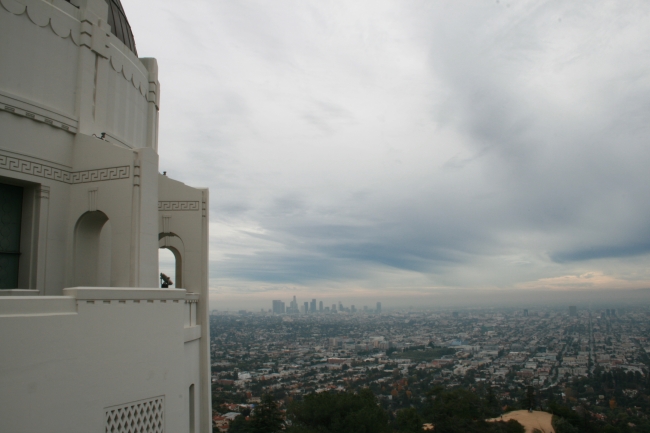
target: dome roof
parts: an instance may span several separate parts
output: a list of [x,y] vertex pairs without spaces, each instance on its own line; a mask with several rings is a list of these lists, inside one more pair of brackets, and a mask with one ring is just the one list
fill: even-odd
[[105,0],[108,5],[108,23],[111,28],[111,32],[119,39],[137,56],[137,52],[135,42],[130,25],[129,24],[120,0]]
[[[111,28],[111,32],[131,50],[137,57],[137,52],[133,35],[120,0],[105,0],[108,6],[108,23]],[[65,0],[69,3],[78,8],[79,8],[79,0]]]

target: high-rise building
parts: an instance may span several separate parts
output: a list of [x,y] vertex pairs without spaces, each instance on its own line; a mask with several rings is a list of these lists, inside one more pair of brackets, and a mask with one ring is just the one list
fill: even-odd
[[524,317],[528,317],[529,315],[528,309],[524,309],[523,311],[523,315]]
[[331,312],[335,313],[337,312],[337,308],[336,304],[332,304],[331,311]]
[[296,314],[299,313],[298,302],[297,304],[296,296],[293,296],[293,300],[291,301],[289,306],[286,310],[286,313],[292,314]]
[[279,300],[273,300],[272,303],[272,309],[274,314],[284,314],[285,312],[285,304],[283,301]]
[[310,311],[313,313],[317,312],[316,311],[317,301],[316,299],[312,299],[310,306]]
[[[129,23],[120,0],[31,0],[27,2],[3,1],[0,7],[0,221],[2,268],[0,279],[0,432],[50,432],[151,431],[211,433],[212,429],[208,305],[208,228],[210,207],[208,190],[189,186],[160,173],[158,148],[160,93],[157,60],[138,55]],[[172,251],[174,260],[161,288],[158,253],[161,248]]]
[[355,313],[356,311],[355,305],[351,305],[350,310],[351,313]]
[[309,302],[305,301],[304,304],[304,309],[303,311],[306,315],[309,311]]
[[569,315],[572,316],[577,316],[577,307],[575,306],[569,306]]
[[338,306],[338,310],[342,312],[344,311],[344,308],[342,302],[339,301]]
[[381,302],[377,302],[376,305],[376,311],[377,313],[381,313],[382,309],[382,305]]
[[319,312],[323,312],[324,311],[323,306],[323,301],[319,301]]

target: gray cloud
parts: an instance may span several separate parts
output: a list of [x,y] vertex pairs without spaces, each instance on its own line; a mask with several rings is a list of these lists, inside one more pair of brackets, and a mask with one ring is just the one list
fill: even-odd
[[242,290],[333,287],[342,292],[358,287],[392,294],[406,286],[424,293],[432,287],[516,289],[591,285],[594,279],[580,279],[587,271],[599,276],[598,289],[649,283],[650,274],[637,258],[647,256],[650,230],[649,148],[650,125],[649,32],[645,18],[650,11],[647,2],[577,4],[555,1],[474,4],[388,1],[335,4],[312,2],[267,3],[195,2],[181,7],[163,2],[158,10],[141,1],[125,4],[141,53],[159,58],[163,88],[160,143],[161,165],[172,176],[192,185],[210,186],[212,195],[211,282],[216,287]]

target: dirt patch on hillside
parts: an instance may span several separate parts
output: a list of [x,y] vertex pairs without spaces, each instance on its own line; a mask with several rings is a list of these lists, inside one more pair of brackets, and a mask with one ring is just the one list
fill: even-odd
[[534,429],[538,429],[544,433],[555,433],[551,423],[552,415],[549,413],[541,411],[536,411],[530,412],[526,410],[520,410],[507,413],[500,417],[487,420],[490,421],[506,421],[513,419],[522,424],[526,429],[526,433],[532,433]]

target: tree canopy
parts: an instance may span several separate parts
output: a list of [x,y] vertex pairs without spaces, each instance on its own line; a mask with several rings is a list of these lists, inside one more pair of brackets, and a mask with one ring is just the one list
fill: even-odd
[[302,401],[293,403],[289,408],[288,417],[291,423],[290,433],[376,433],[391,432],[388,415],[378,404],[373,393],[369,389],[365,389],[356,394],[350,392],[336,393],[323,393],[307,395]]

